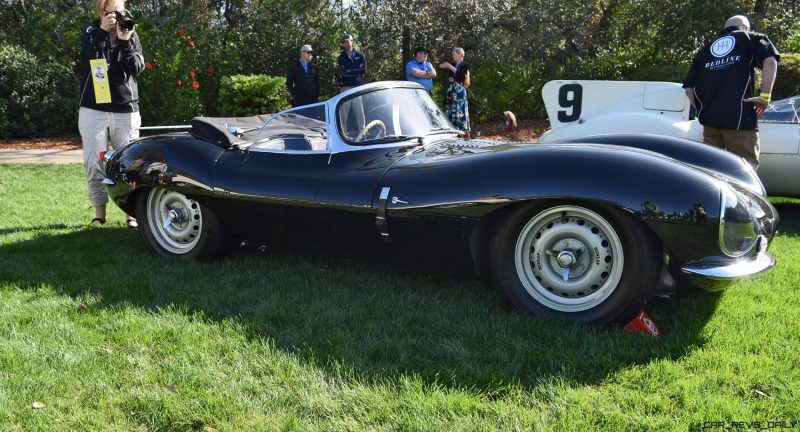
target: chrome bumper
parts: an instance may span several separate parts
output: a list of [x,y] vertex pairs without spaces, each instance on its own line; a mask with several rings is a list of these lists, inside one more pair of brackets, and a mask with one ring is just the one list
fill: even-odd
[[694,263],[685,265],[681,269],[682,273],[689,279],[690,284],[701,288],[710,289],[719,288],[731,283],[740,278],[751,276],[770,270],[776,265],[776,261],[774,257],[767,252],[763,252],[755,256],[722,263]]

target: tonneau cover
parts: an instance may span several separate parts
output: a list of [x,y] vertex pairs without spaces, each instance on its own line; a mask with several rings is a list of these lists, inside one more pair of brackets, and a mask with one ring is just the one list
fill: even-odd
[[196,117],[192,119],[190,133],[197,138],[226,148],[232,145],[242,145],[250,142],[244,135],[247,131],[259,130],[273,114],[265,114],[251,117]]

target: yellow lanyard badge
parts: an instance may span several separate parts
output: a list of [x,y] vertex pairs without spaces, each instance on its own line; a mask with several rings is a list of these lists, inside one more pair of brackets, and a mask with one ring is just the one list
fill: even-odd
[[90,60],[91,73],[94,86],[94,91],[97,104],[110,103],[112,102],[107,76],[108,68],[107,61],[104,59],[97,59],[93,60]]

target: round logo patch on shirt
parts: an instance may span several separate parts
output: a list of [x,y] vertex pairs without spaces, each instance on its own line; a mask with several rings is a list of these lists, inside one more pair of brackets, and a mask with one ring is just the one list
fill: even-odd
[[728,35],[718,39],[711,44],[710,50],[711,54],[718,58],[721,58],[727,55],[734,49],[736,41],[733,36]]

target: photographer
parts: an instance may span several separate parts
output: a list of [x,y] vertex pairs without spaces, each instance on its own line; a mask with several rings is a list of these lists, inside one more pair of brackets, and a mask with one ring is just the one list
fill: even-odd
[[[100,152],[107,150],[109,138],[115,150],[128,144],[129,140],[138,137],[137,129],[141,124],[138,102],[138,88],[136,78],[145,68],[141,44],[133,27],[133,22],[127,14],[123,0],[93,0],[98,19],[83,31],[81,53],[82,78],[79,117],[79,126],[83,147],[83,158],[90,202],[95,208],[95,217],[91,223],[92,227],[105,224],[107,193],[102,183],[103,175],[98,159]],[[136,228],[136,221],[129,216],[127,222],[129,226]]]

